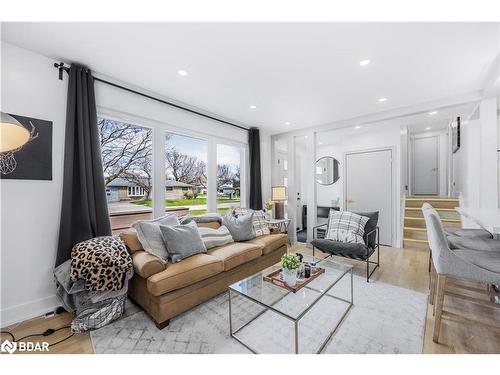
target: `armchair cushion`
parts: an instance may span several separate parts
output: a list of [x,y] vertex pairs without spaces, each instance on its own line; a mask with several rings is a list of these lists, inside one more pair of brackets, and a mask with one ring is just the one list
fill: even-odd
[[332,240],[328,239],[315,239],[310,243],[315,247],[324,252],[329,253],[333,255],[338,255],[355,259],[360,259],[365,260],[370,257],[374,253],[374,249],[364,244],[354,243],[346,243]]
[[[378,224],[379,213],[380,212],[377,211],[373,212],[355,212],[356,214],[369,218],[369,219],[365,226],[364,231],[365,234],[369,233],[376,229]],[[368,246],[374,249],[376,245],[376,232],[372,232],[368,237],[368,243],[367,241]]]
[[369,220],[369,218],[347,211],[340,211],[331,210],[328,223],[328,228],[326,234],[327,239],[349,243],[365,244],[363,238],[365,225]]

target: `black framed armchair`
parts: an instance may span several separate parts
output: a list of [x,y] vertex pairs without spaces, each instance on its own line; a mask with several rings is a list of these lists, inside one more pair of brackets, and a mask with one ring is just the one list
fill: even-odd
[[[315,226],[313,232],[313,240],[311,243],[313,247],[313,257],[316,249],[328,254],[350,258],[356,260],[362,261],[366,263],[366,277],[368,282],[373,273],[380,265],[380,255],[379,232],[378,221],[379,211],[363,213],[355,212],[359,215],[368,217],[369,219],[365,226],[365,233],[363,237],[364,243],[346,243],[324,238],[327,232],[327,223]],[[372,261],[371,258],[377,252],[376,261]],[[371,271],[370,265],[375,265]]]

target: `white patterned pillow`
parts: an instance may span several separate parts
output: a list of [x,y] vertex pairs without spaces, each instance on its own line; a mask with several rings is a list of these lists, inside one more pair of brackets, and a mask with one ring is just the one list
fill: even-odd
[[230,233],[226,226],[220,226],[219,228],[215,229],[207,227],[198,227],[198,230],[203,241],[207,250],[214,247],[221,246],[234,242],[233,238]]
[[270,234],[270,230],[268,225],[267,225],[264,213],[262,210],[254,210],[246,208],[235,208],[233,211],[233,215],[237,216],[249,213],[254,211],[253,219],[252,223],[255,231],[256,237]]
[[365,226],[369,219],[368,217],[363,216],[347,211],[342,211],[330,210],[327,231],[325,238],[341,242],[350,243],[358,243],[363,244],[365,243],[363,239]]

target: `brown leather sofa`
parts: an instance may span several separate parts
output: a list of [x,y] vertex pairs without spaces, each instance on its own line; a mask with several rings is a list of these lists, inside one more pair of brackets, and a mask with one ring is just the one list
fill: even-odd
[[[163,264],[158,258],[145,252],[137,237],[135,230],[131,229],[120,234],[120,238],[124,241],[132,256],[135,273],[129,284],[129,296],[145,310],[154,321],[157,327],[161,329],[167,326],[171,318],[227,290],[229,285],[271,266],[279,262],[282,255],[287,252],[287,234],[273,234],[260,236],[246,242],[236,242],[223,246],[209,249],[207,254],[198,254],[176,263]],[[218,222],[198,224],[200,226],[219,227]]]

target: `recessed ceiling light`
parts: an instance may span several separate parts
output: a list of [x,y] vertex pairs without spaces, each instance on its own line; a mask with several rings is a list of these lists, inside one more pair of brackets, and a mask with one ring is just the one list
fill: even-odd
[[285,125],[289,126],[290,124],[291,126],[291,122],[287,121],[286,123],[285,121]]
[[249,108],[251,109],[255,109],[258,107],[255,105],[250,105]]
[[360,61],[359,65],[361,66],[365,66],[370,64],[372,62],[368,59],[367,59]]
[[426,127],[425,130],[431,130],[431,127]]
[[386,97],[381,97],[383,98],[379,98],[378,101],[380,102],[384,102],[388,100]]
[[360,126],[355,126],[355,129],[360,129],[362,127]]
[[432,111],[428,113],[428,114],[432,116],[438,113],[436,112],[438,111]]
[[188,74],[189,73],[185,70],[178,70],[178,71],[177,73],[182,76],[187,76]]

